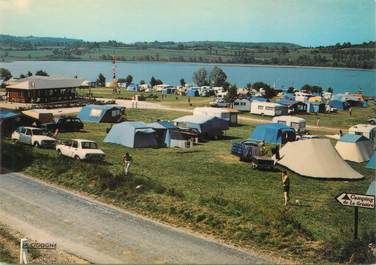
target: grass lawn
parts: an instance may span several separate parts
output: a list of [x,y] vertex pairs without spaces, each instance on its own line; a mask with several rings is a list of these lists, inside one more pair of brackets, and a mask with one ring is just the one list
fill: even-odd
[[[250,165],[229,154],[229,150],[232,140],[245,139],[254,125],[244,125],[232,128],[226,134],[225,139],[198,144],[191,149],[163,148],[157,149],[132,149],[102,142],[109,124],[93,124],[85,123],[85,132],[60,134],[58,139],[83,138],[95,140],[106,153],[106,163],[102,165],[57,158],[55,150],[35,149],[30,147],[10,144],[7,139],[3,144],[3,157],[5,165],[34,176],[111,199],[113,203],[179,226],[187,226],[194,230],[206,233],[244,247],[253,247],[287,257],[307,261],[342,261],[349,258],[343,251],[346,242],[352,238],[353,209],[341,206],[333,199],[343,191],[365,193],[374,176],[374,171],[365,169],[364,164],[350,164],[366,177],[361,181],[326,181],[302,177],[290,172],[291,184],[291,206],[286,209],[283,206],[282,188],[279,170],[271,171],[263,171],[253,170]],[[127,119],[142,120],[148,122],[158,119],[173,119],[182,115],[178,112],[150,110],[127,110]],[[376,216],[372,210],[360,209],[360,235],[376,230]],[[121,161],[125,152],[130,152],[134,159],[134,164],[131,168],[132,177],[128,180],[121,179]],[[145,187],[144,192],[136,192],[134,187],[142,183]]]

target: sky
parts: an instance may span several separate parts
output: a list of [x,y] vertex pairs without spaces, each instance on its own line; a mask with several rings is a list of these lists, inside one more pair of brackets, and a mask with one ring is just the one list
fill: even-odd
[[138,41],[198,41],[202,40],[219,41],[264,42],[289,42],[307,46],[331,45],[340,42],[360,43],[366,41],[375,40],[375,0],[193,0],[0,0],[0,33],[21,36],[44,36],[77,38],[89,41],[101,41],[114,40],[130,43]]

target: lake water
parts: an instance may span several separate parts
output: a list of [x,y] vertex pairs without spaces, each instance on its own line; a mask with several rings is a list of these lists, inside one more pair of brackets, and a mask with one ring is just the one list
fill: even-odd
[[[235,83],[239,86],[244,86],[248,83],[253,83],[257,81],[263,81],[271,85],[275,84],[278,88],[287,88],[291,86],[299,88],[305,84],[313,84],[321,86],[325,89],[329,87],[333,88],[335,92],[354,92],[362,89],[366,95],[376,96],[376,71],[372,70],[368,71],[347,69],[323,68],[297,67],[246,66],[236,65],[219,65],[227,74],[229,82]],[[112,77],[112,65],[110,61],[16,61],[8,63],[0,62],[0,68],[8,68],[14,76],[19,76],[21,73],[26,74],[28,70],[34,73],[41,69],[46,71],[51,75],[57,75],[71,77],[76,75],[80,78],[95,81],[99,73],[103,73],[109,82]],[[172,85],[178,85],[180,79],[184,78],[188,83],[192,83],[192,73],[203,66],[209,71],[216,65],[212,64],[180,63],[170,63],[128,62],[118,62],[117,67],[118,77],[124,77],[129,74],[133,75],[135,83],[141,80],[148,82],[152,76],[165,82]]]

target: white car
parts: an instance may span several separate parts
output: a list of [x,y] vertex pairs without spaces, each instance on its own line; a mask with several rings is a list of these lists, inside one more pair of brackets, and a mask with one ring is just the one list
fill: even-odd
[[74,139],[68,140],[63,142],[56,145],[56,150],[59,156],[65,156],[73,158],[77,160],[104,160],[106,154],[102,150],[98,148],[97,144],[93,141],[82,139]]
[[56,145],[56,141],[54,138],[47,136],[43,130],[38,128],[32,127],[19,127],[12,133],[11,137],[12,141],[16,143],[22,143],[31,145],[35,147],[43,147],[52,148]]

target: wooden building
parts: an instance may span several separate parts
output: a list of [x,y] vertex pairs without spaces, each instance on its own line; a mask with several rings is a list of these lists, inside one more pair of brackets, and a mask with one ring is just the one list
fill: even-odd
[[36,76],[33,76],[21,79],[20,79],[6,87],[7,96],[9,101],[21,103],[46,103],[55,102],[68,101],[76,99],[76,88],[81,86],[83,80],[74,78],[54,77]]

